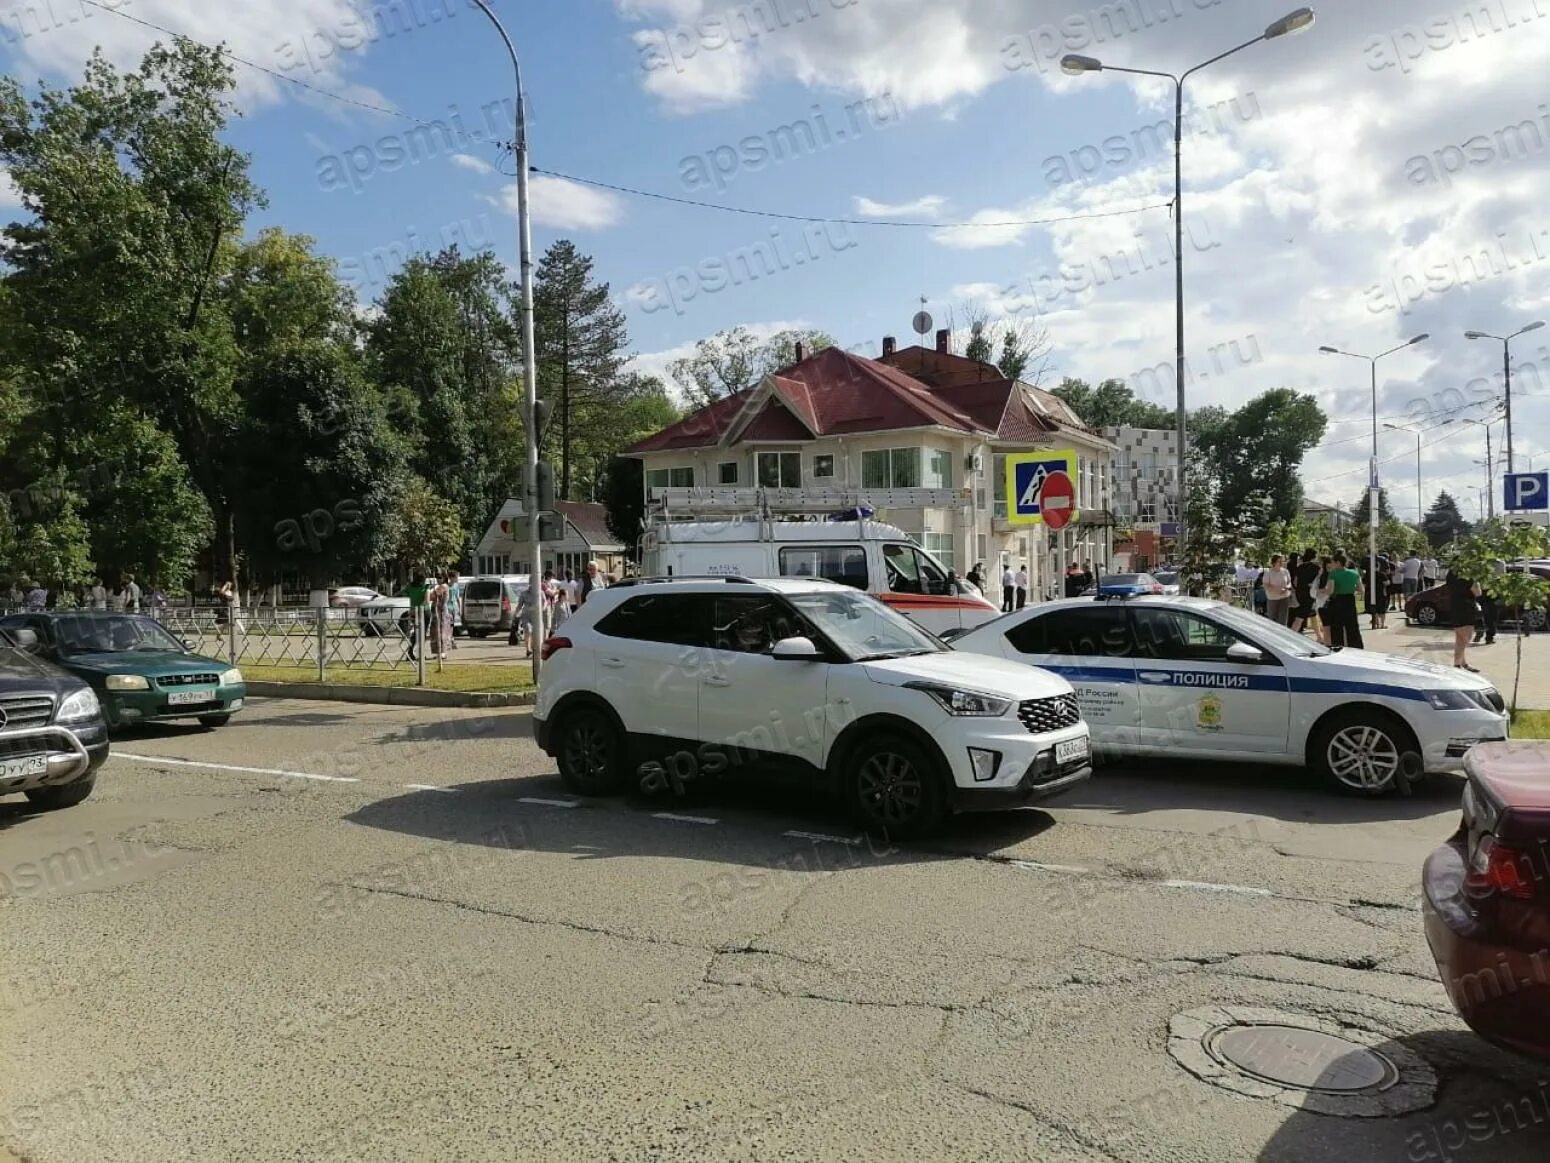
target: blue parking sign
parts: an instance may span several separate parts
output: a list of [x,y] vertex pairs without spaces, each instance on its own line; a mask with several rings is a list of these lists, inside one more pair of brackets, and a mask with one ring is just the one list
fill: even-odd
[[1509,512],[1550,510],[1550,472],[1508,474],[1504,478],[1504,509]]

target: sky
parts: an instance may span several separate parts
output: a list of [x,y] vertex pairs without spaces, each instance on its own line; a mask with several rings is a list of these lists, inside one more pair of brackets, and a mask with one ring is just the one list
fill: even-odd
[[[1060,55],[1081,52],[1109,66],[1178,73],[1254,39],[1294,5],[1286,0],[491,0],[520,51],[528,109],[535,254],[563,236],[590,255],[626,315],[637,368],[659,372],[701,338],[739,323],[762,335],[791,326],[816,326],[861,355],[878,355],[883,335],[913,342],[912,316],[924,306],[939,327],[961,322],[967,306],[1038,321],[1052,342],[1047,380],[1125,378],[1141,398],[1174,404],[1173,82],[1111,71],[1063,75]],[[1369,356],[1429,335],[1379,361],[1377,406],[1379,437],[1380,476],[1400,517],[1416,516],[1417,433],[1424,501],[1447,487],[1475,517],[1486,477],[1484,419],[1501,459],[1502,344],[1464,338],[1468,329],[1504,336],[1550,313],[1550,0],[1340,0],[1299,33],[1253,44],[1191,75],[1185,87],[1183,200],[1188,405],[1235,405],[1278,385],[1316,394],[1333,422],[1303,471],[1308,496],[1349,505],[1366,483],[1373,409],[1366,361],[1318,352],[1322,344]],[[489,247],[516,270],[516,199],[512,171],[513,71],[492,25],[466,0],[267,0],[261,4],[150,0],[0,0],[0,60],[29,87],[73,84],[94,47],[127,68],[168,28],[236,53],[241,117],[230,130],[270,201],[251,223],[310,234],[368,305],[408,253],[444,246]],[[1513,340],[1513,437],[1518,469],[1550,469],[1550,326]],[[26,213],[0,170],[0,220]],[[687,205],[576,180],[768,215]]]

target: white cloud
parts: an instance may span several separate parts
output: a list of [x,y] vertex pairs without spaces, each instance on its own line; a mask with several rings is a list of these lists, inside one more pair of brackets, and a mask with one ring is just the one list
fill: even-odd
[[878,202],[863,196],[854,196],[853,200],[856,213],[864,217],[897,218],[924,217],[931,218],[939,217],[948,202],[944,195],[924,195],[912,201],[897,203]]
[[5,169],[0,168],[0,209],[17,208],[21,207],[21,194]]
[[[601,230],[617,224],[624,216],[623,200],[610,192],[563,179],[544,175],[534,175],[529,182],[530,212],[534,223],[563,230]],[[514,216],[518,209],[517,185],[511,182],[502,192],[499,203]]]
[[485,160],[470,154],[459,153],[452,155],[450,160],[454,165],[471,171],[477,174],[486,175],[494,172],[494,167]]

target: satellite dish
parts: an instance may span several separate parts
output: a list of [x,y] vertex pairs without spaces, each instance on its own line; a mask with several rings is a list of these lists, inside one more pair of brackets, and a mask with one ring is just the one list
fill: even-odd
[[924,336],[932,330],[933,320],[930,314],[923,310],[915,314],[912,321],[913,330],[919,335]]

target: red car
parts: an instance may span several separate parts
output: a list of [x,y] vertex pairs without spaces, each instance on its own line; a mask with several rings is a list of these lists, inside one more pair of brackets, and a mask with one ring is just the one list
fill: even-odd
[[1449,997],[1463,1020],[1482,1037],[1518,1051],[1550,1060],[1550,744],[1497,742],[1476,745],[1466,756],[1467,783],[1460,827],[1448,843],[1434,851],[1425,862],[1423,911],[1427,938]]
[[[1443,584],[1420,591],[1406,600],[1404,610],[1407,623],[1428,626],[1453,624],[1451,605],[1447,586]],[[1543,631],[1547,624],[1547,611],[1543,608],[1534,608],[1526,611],[1523,621],[1524,629],[1531,631]],[[1541,581],[1550,584],[1550,564],[1536,561],[1526,565],[1518,564],[1508,566],[1509,572],[1520,572],[1526,568]],[[1502,623],[1517,624],[1519,611],[1516,607],[1504,607],[1499,614]]]

